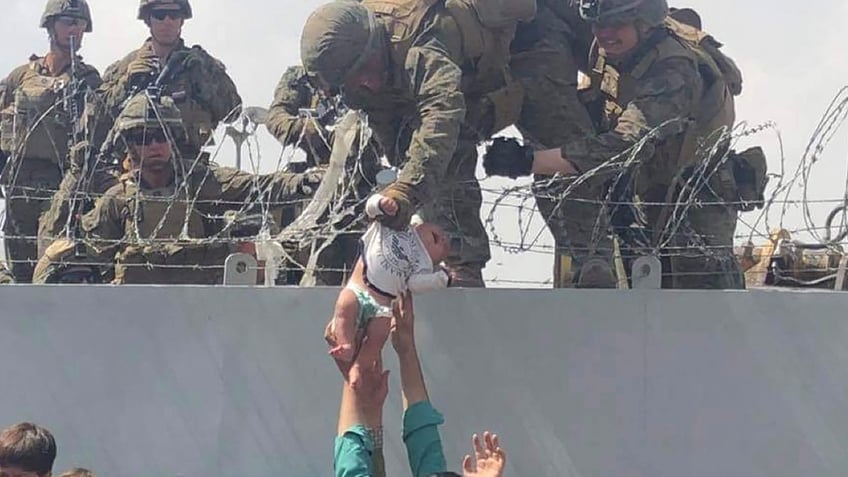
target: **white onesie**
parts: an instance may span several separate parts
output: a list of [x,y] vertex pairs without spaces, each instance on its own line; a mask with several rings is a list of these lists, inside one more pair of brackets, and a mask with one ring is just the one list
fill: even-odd
[[[418,234],[412,226],[403,231],[398,231],[382,225],[379,221],[374,221],[362,237],[362,258],[365,268],[365,279],[368,285],[385,295],[393,298],[400,296],[408,290],[417,293],[448,287],[449,277],[446,272],[433,266],[432,260]],[[366,214],[373,219],[383,215],[379,205],[382,195],[373,195],[366,204]]]

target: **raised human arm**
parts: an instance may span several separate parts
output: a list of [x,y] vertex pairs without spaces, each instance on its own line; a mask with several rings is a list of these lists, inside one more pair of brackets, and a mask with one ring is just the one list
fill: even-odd
[[338,424],[338,434],[335,445],[334,462],[335,476],[340,477],[375,477],[374,470],[382,468],[382,451],[377,452],[378,456],[375,460],[375,449],[382,449],[382,410],[388,391],[388,371],[383,371],[380,363],[376,362],[363,368],[360,383],[355,389],[345,381],[343,387]]
[[400,305],[395,304],[392,342],[399,358],[403,397],[404,412],[403,421],[403,437],[407,450],[409,464],[413,477],[426,477],[446,470],[446,462],[438,428],[444,422],[444,418],[430,403],[415,344],[414,333],[414,307],[411,293],[407,293],[402,297]]

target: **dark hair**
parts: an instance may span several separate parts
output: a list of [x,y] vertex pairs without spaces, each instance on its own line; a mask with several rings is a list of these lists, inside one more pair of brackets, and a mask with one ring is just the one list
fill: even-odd
[[49,430],[28,422],[24,422],[9,427],[0,432],[0,466],[9,467],[17,467],[28,472],[33,472],[39,475],[45,475],[51,472],[57,453],[55,439]]
[[96,477],[96,475],[91,471],[87,469],[83,468],[74,468],[61,474],[59,477]]

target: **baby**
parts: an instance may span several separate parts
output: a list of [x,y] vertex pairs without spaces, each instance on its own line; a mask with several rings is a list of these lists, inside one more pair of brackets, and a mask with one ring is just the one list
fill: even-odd
[[[339,361],[353,363],[348,377],[352,385],[358,384],[359,368],[358,363],[372,363],[380,358],[382,347],[389,335],[392,314],[391,303],[408,290],[417,293],[448,287],[450,275],[438,265],[449,256],[450,244],[443,230],[435,224],[413,220],[413,224],[403,231],[393,230],[375,219],[361,239],[361,252],[347,285],[341,292],[335,305],[334,316],[326,328],[325,337],[331,347],[330,354]],[[371,197],[366,204],[366,214],[372,219],[398,214],[398,207],[394,200],[378,194]]]

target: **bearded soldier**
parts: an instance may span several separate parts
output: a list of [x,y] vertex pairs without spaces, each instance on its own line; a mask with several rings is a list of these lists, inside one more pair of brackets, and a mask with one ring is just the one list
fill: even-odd
[[[745,189],[732,172],[746,168],[762,170],[766,159],[728,153],[728,131],[735,119],[733,95],[741,93],[741,74],[733,62],[718,50],[720,44],[702,32],[667,18],[668,8],[666,0],[581,0],[580,14],[591,22],[596,40],[596,48],[592,55],[591,90],[597,98],[589,104],[600,133],[564,143],[561,148],[537,152],[512,140],[498,140],[486,154],[484,165],[490,173],[512,176],[534,173],[548,175],[556,173],[577,174],[589,172],[617,157],[619,165],[630,156],[625,153],[643,140],[649,139],[637,170],[630,172],[634,196],[643,204],[644,217],[638,219],[655,249],[660,249],[664,269],[663,286],[667,288],[740,288],[744,286],[738,264],[732,250],[740,192]],[[680,197],[699,203],[691,208],[678,204]]]
[[[118,118],[110,140],[124,144],[131,170],[100,198],[92,210],[81,218],[82,237],[87,246],[86,261],[103,263],[104,268],[115,267],[114,283],[159,284],[222,284],[224,259],[235,250],[227,237],[228,231],[212,218],[225,216],[227,210],[250,210],[250,202],[264,198],[272,202],[306,200],[320,182],[321,174],[312,170],[300,175],[283,172],[258,176],[232,168],[201,165],[188,169],[180,159],[178,145],[188,137],[177,105],[168,97],[158,98],[143,91],[131,99]],[[67,254],[48,253],[42,258],[58,262],[71,261],[71,247],[61,239],[57,247],[48,247]],[[39,262],[41,280],[48,281],[52,264]]]
[[314,85],[329,94],[342,93],[346,105],[367,112],[370,125],[390,162],[402,167],[399,179],[382,193],[398,202],[400,213],[387,219],[387,225],[397,229],[405,229],[414,210],[422,207],[425,218],[441,225],[451,237],[452,250],[447,262],[457,286],[484,286],[482,271],[490,257],[488,238],[480,219],[482,195],[475,177],[477,144],[517,120],[522,96],[519,84],[512,80],[508,70],[509,49],[518,21],[531,19],[536,11],[534,1],[486,2],[473,0],[425,1],[396,0],[339,1],[322,6],[311,15],[304,29],[301,42],[301,57],[307,74]]
[[84,34],[92,31],[92,20],[89,7],[85,0],[49,0],[39,25],[48,31],[51,49],[44,57],[32,56],[27,64],[17,68],[0,83],[0,167],[8,157],[8,163],[2,175],[2,184],[6,189],[6,219],[4,228],[6,251],[12,273],[18,283],[30,283],[37,256],[36,236],[39,216],[48,208],[52,195],[56,192],[67,164],[69,146],[81,129],[78,123],[84,94],[100,85],[100,76],[96,69],[82,62],[77,52],[81,45]]
[[86,142],[75,145],[73,167],[66,175],[49,211],[43,218],[39,227],[40,253],[56,237],[74,233],[66,229],[68,224],[68,205],[76,195],[96,197],[114,184],[113,170],[120,170],[120,165],[106,164],[95,161],[116,117],[130,97],[150,87],[157,87],[162,94],[172,97],[181,112],[187,134],[186,140],[179,144],[181,157],[190,162],[197,160],[207,162],[206,156],[201,154],[201,148],[206,145],[219,122],[238,117],[241,106],[241,99],[233,82],[227,74],[224,65],[199,46],[187,47],[181,36],[184,21],[192,18],[192,9],[188,0],[141,0],[137,17],[149,27],[151,37],[139,48],[106,69],[102,86],[88,99],[85,110]]

